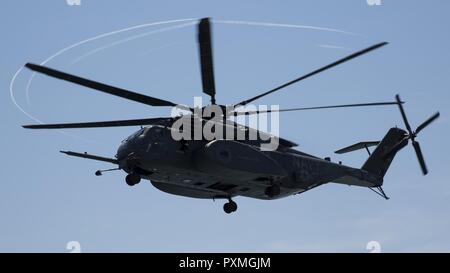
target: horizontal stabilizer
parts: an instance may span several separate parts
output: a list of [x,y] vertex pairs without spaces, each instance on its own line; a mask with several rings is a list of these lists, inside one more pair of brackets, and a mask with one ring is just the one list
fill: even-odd
[[118,160],[117,159],[109,158],[93,155],[86,153],[81,153],[69,151],[60,151],[60,152],[70,156],[72,156],[84,158],[101,161],[108,162],[114,164],[118,164]]
[[354,151],[365,148],[366,149],[369,147],[378,145],[381,142],[379,141],[367,141],[363,142],[360,142],[349,146],[336,151],[334,152],[337,154],[342,154]]

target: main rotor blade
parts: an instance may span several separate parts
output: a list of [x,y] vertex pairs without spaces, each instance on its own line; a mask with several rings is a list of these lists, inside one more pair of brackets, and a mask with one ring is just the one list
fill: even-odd
[[412,143],[416,153],[421,169],[423,173],[423,175],[426,175],[428,172],[424,159],[423,154],[422,154],[419,142],[413,141]]
[[216,94],[215,85],[213,63],[212,51],[211,38],[211,32],[209,18],[203,18],[198,25],[198,36],[199,50],[201,69],[203,92],[211,96],[211,100],[212,104],[215,104],[215,92]]
[[415,132],[416,134],[418,133],[434,121],[441,115],[439,114],[441,113],[437,112],[436,113],[420,125],[417,128]]
[[387,42],[383,42],[378,44],[377,44],[362,50],[354,53],[348,56],[330,64],[316,70],[300,77],[277,87],[247,100],[241,101],[234,106],[245,105],[264,96],[265,96],[281,89],[291,85],[305,79],[331,68],[348,61],[362,55],[388,44]]
[[98,82],[83,78],[63,72],[43,66],[30,63],[28,63],[24,66],[34,71],[59,79],[67,81],[83,86],[100,91],[113,95],[148,105],[155,106],[176,106],[177,104],[169,101],[163,100],[134,92],[108,85]]
[[255,111],[239,112],[231,113],[238,116],[239,115],[247,115],[258,114],[274,112],[285,112],[292,111],[313,110],[320,109],[341,108],[359,107],[372,106],[376,106],[393,105],[397,105],[397,102],[379,102],[375,103],[371,103],[351,104],[342,105],[320,106],[315,107],[293,108],[287,109],[269,110]]
[[410,136],[414,138],[414,135],[412,131],[406,116],[405,112],[401,103],[401,100],[399,95],[397,93],[396,98],[396,100],[398,104],[403,120],[406,128]]
[[60,129],[83,128],[89,128],[112,127],[130,126],[149,125],[161,125],[167,123],[169,123],[174,119],[170,118],[150,118],[148,119],[121,120],[111,121],[90,122],[82,123],[76,123],[54,124],[50,124],[28,125],[24,125],[23,128],[30,129]]

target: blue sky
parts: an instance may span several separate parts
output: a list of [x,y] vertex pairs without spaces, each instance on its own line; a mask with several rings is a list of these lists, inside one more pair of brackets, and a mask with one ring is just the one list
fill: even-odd
[[[381,6],[369,6],[365,0],[339,1],[121,1],[81,1],[81,6],[68,6],[65,0],[48,1],[6,1],[0,11],[0,29],[2,34],[0,83],[2,87],[0,113],[2,117],[0,192],[0,251],[65,252],[68,241],[79,241],[84,252],[144,251],[157,252],[188,251],[263,251],[365,252],[368,241],[379,241],[384,252],[450,251],[450,217],[450,186],[448,176],[449,95],[450,39],[448,32],[450,2],[441,0],[427,1],[385,0]],[[397,92],[401,94],[411,123],[416,126],[439,109],[442,117],[418,136],[431,174],[423,178],[411,147],[406,147],[396,158],[385,178],[385,190],[391,199],[387,202],[366,189],[330,184],[315,189],[304,194],[273,201],[238,198],[239,210],[233,215],[223,214],[221,201],[198,200],[168,195],[146,183],[130,188],[124,182],[124,173],[114,172],[96,178],[93,171],[110,166],[99,162],[66,157],[57,151],[64,149],[114,156],[119,142],[137,128],[122,128],[73,130],[60,133],[53,131],[27,131],[19,126],[34,122],[15,107],[10,95],[10,82],[17,70],[27,62],[40,63],[62,49],[81,41],[108,32],[148,23],[210,16],[216,21],[213,26],[217,99],[221,103],[233,103],[260,93],[355,51],[381,41],[390,41],[388,46],[262,99],[258,103],[292,107],[391,100]],[[50,60],[46,65],[76,74],[165,99],[193,105],[193,96],[202,94],[194,24],[162,32],[158,30],[184,23],[174,23],[136,29],[92,41],[73,48]],[[399,112],[395,107],[364,109],[330,110],[280,114],[280,134],[300,144],[298,149],[353,166],[361,166],[367,156],[363,151],[341,156],[333,155],[334,150],[358,141],[380,139],[392,125],[403,126]],[[24,110],[44,122],[68,122],[167,116],[170,109],[149,107],[41,76],[34,77],[27,99],[26,89],[31,73],[23,70],[13,83],[14,98]],[[225,24],[225,20],[303,25],[339,29],[350,33],[294,28]],[[141,37],[121,43],[117,42],[137,35]]]

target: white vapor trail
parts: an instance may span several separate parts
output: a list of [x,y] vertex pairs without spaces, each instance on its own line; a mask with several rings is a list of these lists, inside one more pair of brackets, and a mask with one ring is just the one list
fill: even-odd
[[[108,48],[150,35],[167,31],[186,27],[197,23],[198,18],[188,18],[184,19],[181,19],[162,21],[142,24],[121,29],[105,33],[77,42],[58,51],[39,64],[44,65],[59,56],[66,52],[84,44],[103,38],[117,34],[148,27],[167,24],[184,22],[183,24],[167,27],[160,29],[147,32],[119,40],[92,50],[80,56],[71,62],[72,65],[88,57]],[[268,27],[276,27],[285,28],[304,29],[320,31],[325,31],[339,33],[349,35],[358,35],[354,33],[332,28],[303,25],[277,23],[259,22],[232,20],[213,20],[214,23],[244,25]],[[44,123],[43,122],[22,108],[17,102],[14,95],[14,85],[16,80],[24,69],[21,66],[15,73],[12,78],[9,86],[11,99],[15,106],[26,116],[40,124]],[[27,105],[31,106],[30,99],[30,88],[36,74],[34,71],[27,82],[25,92]],[[78,138],[78,137],[62,132],[63,134]]]
[[333,45],[323,44],[319,44],[321,45],[317,45],[322,48],[333,49],[344,50],[348,50],[350,49],[345,47]]
[[147,32],[133,36],[125,38],[121,40],[113,42],[109,44],[99,47],[84,54],[72,61],[71,64],[72,65],[77,63],[83,59],[106,49],[119,45],[133,40],[154,34],[182,28],[196,24],[195,20],[194,22],[191,22],[178,25],[159,29]]
[[[190,18],[186,19],[182,19],[163,21],[143,24],[122,29],[98,35],[84,40],[71,45],[60,50],[42,62],[41,61],[40,65],[44,65],[53,59],[66,52],[67,51],[86,43],[90,42],[113,35],[137,29],[153,26],[180,22],[184,22],[188,21],[197,20],[196,18]],[[29,90],[34,77],[36,73],[34,71],[27,84],[26,89],[26,98],[28,105],[30,105]]]
[[[43,124],[43,122],[26,111],[18,104],[14,96],[13,89],[13,85],[16,79],[23,69],[23,67],[20,67],[13,76],[9,86],[11,99],[15,106],[24,114],[31,119],[40,124]],[[63,131],[58,131],[58,133],[74,138],[75,138],[87,143],[92,143],[92,141],[90,141],[81,137],[71,134],[67,133]]]
[[350,35],[358,35],[355,33],[349,32],[337,29],[324,27],[311,26],[307,25],[284,24],[280,23],[276,23],[256,22],[248,21],[228,20],[213,20],[213,22],[218,23],[228,24],[249,25],[254,26],[275,27],[289,28],[304,29],[315,30],[333,32]]
[[[101,34],[78,42],[64,48],[58,51],[39,64],[44,65],[53,59],[70,50],[84,44],[103,38],[113,35],[129,31],[152,26],[181,22],[185,22],[189,21],[198,20],[195,18],[189,18],[185,19],[179,19],[148,23],[142,24],[121,29]],[[15,98],[14,93],[14,85],[16,80],[20,74],[23,70],[23,66],[16,71],[11,80],[9,86],[11,99],[15,106],[24,114],[31,119],[35,121],[40,124],[43,124],[44,122],[29,113],[18,104]],[[30,100],[29,91],[33,80],[36,74],[37,73],[33,72],[28,81],[26,87],[26,100],[28,105],[30,105]],[[74,135],[69,134],[63,131],[57,131],[65,135],[87,141]]]

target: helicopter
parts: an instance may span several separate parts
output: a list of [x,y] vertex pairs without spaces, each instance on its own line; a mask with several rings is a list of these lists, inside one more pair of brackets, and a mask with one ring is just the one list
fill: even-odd
[[[141,126],[140,129],[122,141],[114,157],[107,157],[86,153],[67,151],[60,151],[66,155],[110,163],[117,167],[96,171],[95,175],[99,176],[108,171],[122,170],[127,173],[125,180],[129,186],[135,186],[143,180],[149,180],[153,186],[164,192],[180,196],[213,200],[220,199],[226,200],[223,206],[224,212],[228,214],[237,211],[237,204],[232,198],[239,196],[267,200],[277,199],[302,193],[330,182],[368,188],[384,198],[389,199],[382,188],[384,176],[396,154],[411,142],[419,162],[423,175],[429,173],[419,144],[416,138],[421,131],[439,117],[438,111],[413,131],[409,123],[403,107],[404,102],[396,94],[395,101],[282,109],[255,111],[238,111],[243,107],[260,98],[268,95],[386,45],[385,41],[359,51],[251,98],[237,103],[230,107],[216,103],[216,92],[214,76],[211,25],[209,18],[199,19],[197,29],[202,89],[211,99],[211,104],[202,109],[198,109],[87,79],[37,64],[27,63],[25,66],[35,72],[129,100],[156,107],[178,107],[189,113],[180,116],[92,122],[26,125],[22,127],[29,129],[60,129]],[[406,130],[395,127],[389,129],[384,137],[379,141],[363,141],[335,151],[339,154],[365,149],[370,155],[360,169],[331,161],[329,157],[321,158],[295,149],[296,143],[235,122],[228,117],[256,115],[265,113],[337,108],[383,106],[395,105],[399,108]],[[200,128],[212,122],[214,126],[226,128],[248,136],[252,133],[266,138],[251,139],[247,137],[240,139],[221,137],[213,139],[174,139],[173,132],[184,132],[193,133],[195,125],[186,126],[181,129],[173,125],[182,119],[193,120]],[[210,106],[225,111],[215,119],[197,115],[198,110],[207,110]],[[277,138],[277,145],[275,149],[262,149],[263,144],[269,139]],[[369,148],[374,146],[372,153]]]

